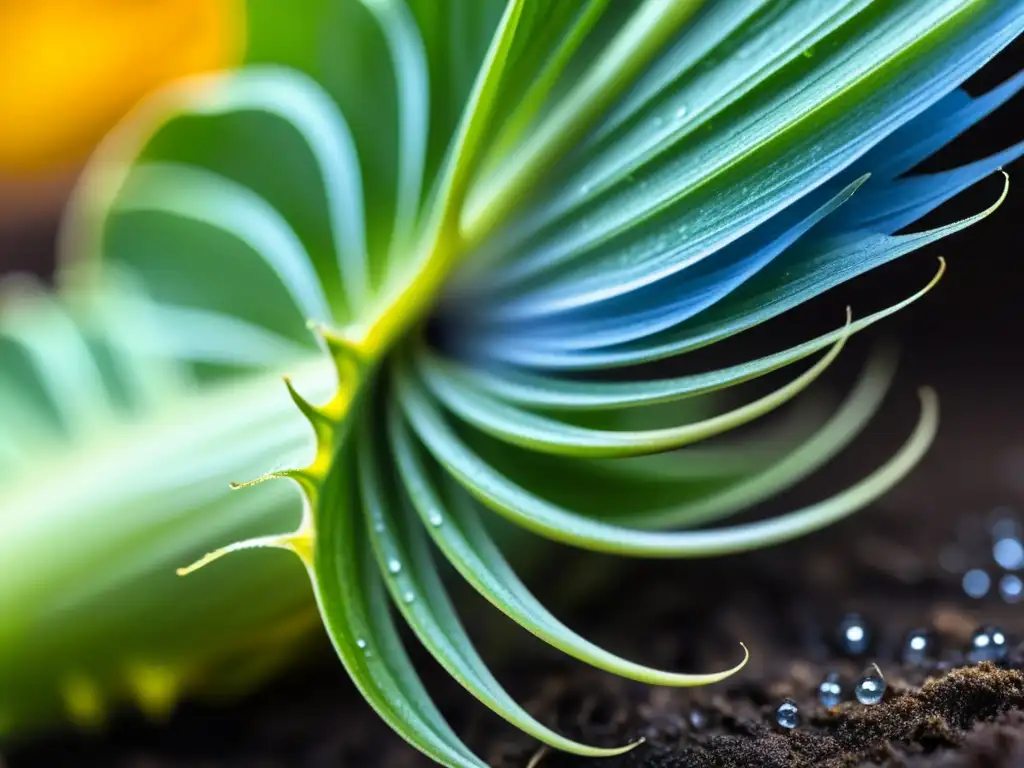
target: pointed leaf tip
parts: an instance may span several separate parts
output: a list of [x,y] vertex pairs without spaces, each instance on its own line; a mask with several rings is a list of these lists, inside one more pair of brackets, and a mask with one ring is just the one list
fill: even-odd
[[296,390],[290,377],[284,376],[282,379],[293,402],[311,424],[316,431],[326,426],[330,426],[332,423],[325,413],[313,405]]
[[310,547],[304,543],[311,538],[311,534],[301,530],[294,533],[257,537],[236,542],[208,553],[188,566],[176,569],[176,575],[181,576],[187,576],[230,553],[247,549],[266,548],[284,549],[293,552],[306,562],[306,552]]

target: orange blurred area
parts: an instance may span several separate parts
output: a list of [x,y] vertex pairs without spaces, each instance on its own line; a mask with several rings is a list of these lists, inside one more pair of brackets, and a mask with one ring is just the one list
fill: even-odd
[[245,41],[244,0],[0,0],[0,221],[39,216],[59,207],[82,162],[107,131],[150,91],[175,77],[231,66],[242,58]]
[[149,90],[177,76],[230,65],[241,56],[244,39],[243,6],[239,0],[0,0],[0,175],[8,177],[34,175],[79,163],[105,132]]

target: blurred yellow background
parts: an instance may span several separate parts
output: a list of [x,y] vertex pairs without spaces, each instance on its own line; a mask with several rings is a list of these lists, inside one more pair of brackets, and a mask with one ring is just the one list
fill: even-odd
[[232,65],[241,59],[245,48],[245,0],[0,0],[0,221],[17,221],[58,209],[79,167],[102,136],[148,92],[175,77]]

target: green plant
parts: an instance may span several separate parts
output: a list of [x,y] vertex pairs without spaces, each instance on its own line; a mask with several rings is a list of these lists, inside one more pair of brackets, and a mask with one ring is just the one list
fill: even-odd
[[[792,400],[821,374],[851,335],[906,305],[928,290],[802,344],[746,363],[694,375],[652,379],[640,365],[685,354],[754,327],[848,279],[975,223],[1000,205],[939,229],[894,235],[1024,150],[1022,144],[968,166],[925,176],[907,172],[1019,90],[1022,76],[975,100],[955,87],[1021,32],[1024,4],[991,0],[698,3],[686,0],[556,3],[537,0],[348,0],[300,4],[289,20],[252,13],[253,62],[238,71],[180,82],[143,105],[98,152],[68,217],[66,289],[85,318],[112,317],[89,347],[102,368],[118,332],[146,340],[146,359],[130,369],[148,375],[153,354],[196,381],[173,412],[161,391],[148,401],[123,444],[83,432],[75,442],[103,471],[57,472],[49,461],[5,509],[27,510],[54,497],[49,478],[61,478],[62,503],[18,541],[23,558],[47,550],[54,532],[86,519],[104,541],[124,523],[113,511],[136,510],[138,529],[107,553],[76,541],[34,593],[0,591],[0,714],[19,727],[54,715],[62,696],[85,721],[127,686],[157,711],[205,680],[246,685],[284,659],[292,643],[269,639],[257,666],[220,681],[220,659],[248,657],[240,645],[254,626],[285,627],[304,611],[297,580],[270,554],[212,568],[183,581],[169,617],[146,605],[124,623],[145,635],[119,644],[109,602],[127,591],[149,604],[152,582],[132,581],[126,561],[156,578],[153,565],[242,524],[266,529],[199,560],[197,566],[237,549],[270,547],[294,551],[306,567],[324,625],[353,680],[376,711],[408,742],[445,766],[482,766],[435,710],[402,649],[385,596],[433,656],[477,698],[522,729],[555,748],[596,756],[618,752],[570,742],[532,719],[495,681],[462,629],[433,562],[434,549],[498,609],[547,642],[600,669],[654,684],[696,686],[735,672],[688,675],[647,668],[596,647],[557,621],[520,582],[483,522],[491,511],[540,536],[592,550],[648,557],[701,557],[766,546],[821,528],[867,505],[901,479],[925,452],[936,427],[937,405],[927,390],[918,428],[893,458],[858,484],[816,504],[770,520],[702,530],[799,481],[845,447],[875,413],[891,373],[886,360],[873,363],[837,412],[781,457],[754,456],[742,441],[713,449],[691,444],[736,428]],[[202,466],[218,477],[291,449],[297,422],[278,409],[272,378],[295,374],[289,392],[316,435],[312,458],[265,477],[293,479],[305,503],[298,526],[266,530],[283,513],[277,492],[265,487],[226,499],[211,490],[202,509],[183,492]],[[820,352],[825,355],[789,383],[745,405],[718,413],[716,395]],[[37,612],[77,633],[75,650],[31,644]],[[80,371],[65,344],[48,359],[70,361],[53,407],[79,391]],[[142,514],[156,499],[175,522],[167,535]],[[15,697],[33,685],[39,702],[32,712]],[[73,397],[77,415],[92,416],[96,404]],[[274,48],[291,33],[305,45]],[[136,390],[108,374],[113,390]],[[199,582],[197,604],[184,590]],[[7,514],[16,527],[31,514]]]

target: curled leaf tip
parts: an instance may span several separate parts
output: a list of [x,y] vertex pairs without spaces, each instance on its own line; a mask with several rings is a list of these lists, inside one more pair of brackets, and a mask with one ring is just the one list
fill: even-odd
[[279,473],[269,473],[247,481],[233,481],[229,483],[230,490],[240,490],[258,485],[272,479],[276,479],[280,476]]
[[747,646],[742,641],[739,643],[744,654],[744,658],[742,660],[737,666],[733,668],[732,672],[737,672],[743,668],[748,662],[750,658],[750,652]]
[[550,750],[547,746],[543,746],[535,752],[527,764],[526,768],[537,768],[540,764],[542,760],[546,757]]
[[312,404],[296,390],[290,377],[286,376],[282,378],[289,395],[296,406],[314,427],[314,429],[320,429],[326,426],[330,423],[326,415],[318,408]]
[[187,576],[230,553],[242,550],[261,548],[270,548],[285,549],[296,552],[302,558],[302,554],[296,547],[293,540],[304,534],[298,533],[257,537],[236,542],[208,553],[188,566],[176,570],[177,576]]
[[1000,168],[1000,172],[1004,178],[1004,184],[1002,192],[996,202],[986,210],[982,212],[982,216],[987,216],[999,208],[1006,199],[1008,197],[1010,185],[1010,175],[1004,170]]
[[918,394],[921,404],[923,410],[930,412],[935,412],[936,417],[939,405],[937,392],[932,386],[925,385],[918,388]]

